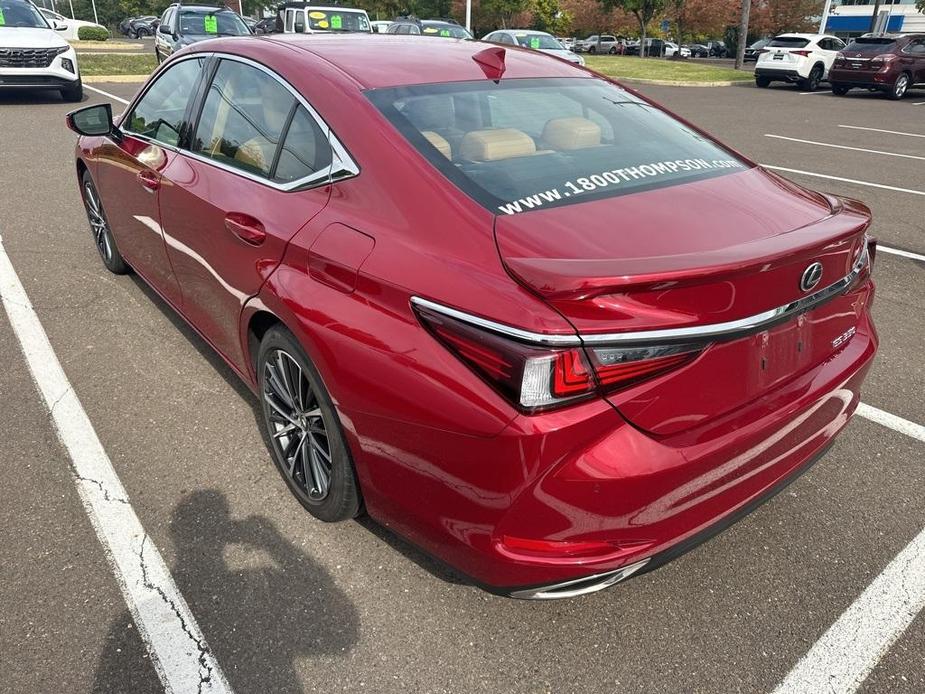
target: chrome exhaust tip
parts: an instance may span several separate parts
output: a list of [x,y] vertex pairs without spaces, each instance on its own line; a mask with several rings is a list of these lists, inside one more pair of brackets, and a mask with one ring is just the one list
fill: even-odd
[[509,593],[510,597],[520,599],[547,600],[570,598],[597,592],[613,585],[627,578],[638,571],[649,562],[648,558],[617,570],[584,577],[560,583],[534,588],[514,591]]

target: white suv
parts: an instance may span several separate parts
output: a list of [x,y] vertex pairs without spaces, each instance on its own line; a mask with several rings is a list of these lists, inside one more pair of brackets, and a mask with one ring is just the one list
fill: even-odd
[[0,0],[0,89],[58,89],[66,101],[82,101],[83,91],[75,50],[56,32],[67,30],[67,26],[56,23],[53,28],[35,6],[27,0]]
[[577,42],[572,50],[586,52],[591,54],[600,53],[607,53],[611,54],[622,53],[622,47],[615,36],[611,35],[592,35],[585,39]]
[[759,53],[755,70],[755,80],[758,87],[765,88],[773,81],[785,81],[797,83],[806,91],[815,91],[821,81],[828,79],[828,73],[839,51],[845,47],[845,43],[837,37],[823,34],[811,34],[789,33],[774,37]]

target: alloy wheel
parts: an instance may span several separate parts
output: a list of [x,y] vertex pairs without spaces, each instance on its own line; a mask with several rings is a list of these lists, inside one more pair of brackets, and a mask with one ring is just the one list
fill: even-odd
[[894,86],[894,94],[897,99],[901,99],[904,95],[908,87],[909,80],[907,75],[904,73],[898,77],[896,82]]
[[103,214],[99,199],[93,186],[88,181],[84,187],[84,193],[85,205],[89,221],[96,245],[101,256],[107,263],[111,262],[113,257],[113,248],[110,230]]
[[325,499],[330,491],[333,467],[330,442],[319,400],[297,361],[286,351],[278,349],[268,354],[264,365],[263,398],[269,406],[268,410],[272,444],[285,464],[287,474],[296,487],[312,502],[319,502]]

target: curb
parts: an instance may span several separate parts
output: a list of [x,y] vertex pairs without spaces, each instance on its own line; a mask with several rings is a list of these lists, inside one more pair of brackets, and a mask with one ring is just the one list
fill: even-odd
[[667,80],[636,78],[616,76],[610,76],[611,78],[621,82],[628,82],[664,86],[691,87],[717,87],[740,86],[752,84],[751,80],[702,81],[696,82],[676,80]]
[[141,83],[145,81],[149,75],[82,75],[81,78],[84,83],[100,83],[104,82],[115,83]]

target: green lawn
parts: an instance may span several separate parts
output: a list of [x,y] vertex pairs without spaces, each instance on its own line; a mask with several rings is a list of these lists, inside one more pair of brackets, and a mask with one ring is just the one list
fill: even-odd
[[84,54],[79,55],[78,61],[81,74],[86,75],[149,75],[157,65],[154,55],[149,54],[141,55],[101,54]]
[[690,82],[749,81],[754,79],[753,73],[703,63],[696,60],[672,60],[656,58],[642,58],[630,56],[595,56],[585,55],[587,67],[613,78],[630,78]]

